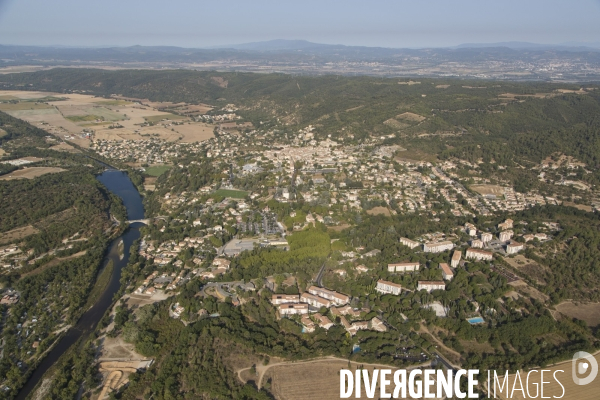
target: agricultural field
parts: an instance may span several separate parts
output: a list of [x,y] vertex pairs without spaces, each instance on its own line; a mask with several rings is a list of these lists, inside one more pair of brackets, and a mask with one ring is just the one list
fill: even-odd
[[568,301],[560,304],[555,307],[557,311],[566,316],[570,318],[576,318],[584,321],[591,327],[595,327],[600,325],[600,303],[590,303],[586,304],[580,303],[575,303]]
[[40,176],[50,173],[57,173],[62,172],[67,170],[55,167],[30,167],[28,168],[20,169],[4,175],[0,176],[0,180],[28,179],[33,179]]
[[[600,386],[598,378],[590,384],[580,386],[575,384],[572,378],[572,363],[569,359],[569,361],[561,363],[549,368],[543,368],[552,371],[544,374],[544,381],[549,383],[544,383],[544,398],[561,398],[566,399],[589,400],[597,399]],[[506,395],[506,391],[501,394],[497,390],[497,395],[502,399],[525,399],[534,398],[536,388],[531,384],[530,391],[531,397],[524,397],[522,392],[516,390],[512,396]],[[552,377],[555,371],[561,370],[565,372],[557,372],[556,377],[565,389],[564,390]],[[540,373],[533,373],[531,379],[537,378],[535,381],[539,384]],[[527,375],[525,372],[519,374],[523,381],[523,385],[527,384],[525,378]],[[510,384],[511,390],[514,380],[514,375],[509,375]],[[600,354],[597,354],[593,357],[600,363]],[[542,398],[539,394],[537,398]]]
[[[197,114],[211,110],[207,105],[188,105],[184,103],[161,103],[145,101],[137,99],[128,100],[123,98],[104,99],[89,95],[73,94],[56,94],[43,92],[7,91],[0,91],[0,101],[12,101],[0,104],[0,110],[38,126],[43,125],[45,130],[62,138],[70,136],[69,140],[83,147],[89,147],[89,140],[81,135],[84,129],[94,130],[93,139],[118,140],[140,140],[152,137],[169,141],[198,142],[213,138],[214,126],[192,120],[188,117],[160,110],[168,108],[178,110],[187,114]],[[172,121],[186,122],[182,125],[173,125]]]
[[[277,399],[310,400],[323,400],[340,398],[340,383],[339,370],[348,369],[349,361],[331,358],[317,360],[302,362],[292,362],[275,364],[267,369],[263,376],[259,376],[259,384],[270,382],[270,390]],[[368,370],[371,375],[374,368],[395,370],[395,368],[382,365],[359,364],[352,362],[350,368],[353,372],[359,365],[364,365],[364,369]],[[362,384],[362,398],[366,398],[366,392]],[[388,392],[392,391],[394,387],[392,383],[391,388]],[[375,396],[379,395],[378,389]],[[356,399],[352,395],[350,399]]]
[[171,167],[172,166],[164,165],[156,165],[158,166],[147,167],[145,173],[148,175],[152,177],[157,177],[168,171]]
[[215,192],[215,195],[222,196],[228,198],[233,198],[242,199],[246,197],[249,193],[245,191],[236,190],[224,189],[220,189]]

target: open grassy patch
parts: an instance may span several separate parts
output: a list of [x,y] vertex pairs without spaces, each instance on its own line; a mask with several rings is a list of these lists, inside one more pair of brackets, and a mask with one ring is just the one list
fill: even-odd
[[155,177],[157,177],[168,171],[168,170],[172,167],[167,165],[163,165],[161,166],[153,166],[146,169],[145,173],[150,176]]
[[218,197],[219,196],[242,199],[246,197],[249,193],[245,191],[236,190],[224,189],[220,189],[215,192],[215,193]]

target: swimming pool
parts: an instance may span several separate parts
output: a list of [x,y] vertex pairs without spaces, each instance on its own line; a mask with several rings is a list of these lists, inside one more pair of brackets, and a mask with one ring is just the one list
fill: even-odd
[[485,322],[483,318],[481,317],[476,317],[472,318],[468,318],[467,320],[470,324],[474,325],[475,324],[480,324]]

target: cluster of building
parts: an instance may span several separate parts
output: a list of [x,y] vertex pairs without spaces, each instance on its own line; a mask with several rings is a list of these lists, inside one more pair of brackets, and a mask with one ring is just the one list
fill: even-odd
[[118,160],[122,162],[129,162],[153,164],[162,164],[174,161],[185,154],[196,154],[201,152],[204,148],[201,144],[195,143],[171,142],[155,138],[150,139],[136,140],[117,140],[95,139],[90,144],[90,148],[99,154],[109,159]]
[[195,237],[193,238],[187,237],[180,241],[176,241],[172,240],[160,243],[156,246],[143,240],[140,245],[139,254],[146,259],[152,258],[157,265],[162,266],[169,264],[183,251],[189,248],[197,248],[201,247],[205,239],[202,237]]
[[[354,319],[360,317],[361,313],[369,310],[355,310],[347,304],[350,302],[350,297],[346,295],[328,289],[315,286],[311,286],[308,291],[299,295],[277,294],[272,295],[271,301],[273,305],[277,306],[280,317],[284,317],[292,315],[300,315],[304,330],[308,332],[314,331],[315,327],[315,322],[319,326],[327,330],[335,324],[328,317],[317,312],[323,308],[328,308],[333,316],[339,318],[342,325],[351,335],[355,335],[358,330],[365,329],[370,329],[382,331],[388,330],[379,318],[374,318],[369,321],[358,321],[348,322],[347,316]],[[310,318],[309,314],[313,314],[314,322]]]

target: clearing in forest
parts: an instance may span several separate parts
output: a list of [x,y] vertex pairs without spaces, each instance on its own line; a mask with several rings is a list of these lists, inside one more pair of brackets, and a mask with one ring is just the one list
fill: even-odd
[[415,113],[410,112],[407,112],[400,114],[395,117],[397,119],[403,119],[412,122],[421,122],[423,121],[427,118],[425,117]]
[[0,180],[28,179],[33,179],[40,176],[50,173],[57,173],[67,171],[61,168],[55,167],[31,167],[13,171],[13,172],[0,176]]
[[600,325],[600,303],[589,303],[585,304],[577,302],[576,303],[568,301],[569,302],[564,302],[556,306],[556,310],[570,318],[576,318],[584,321],[591,327],[595,327]]
[[497,185],[483,184],[479,184],[477,185],[470,185],[469,188],[474,191],[484,196],[487,195],[494,195],[499,196],[504,194],[505,188],[501,186]]

